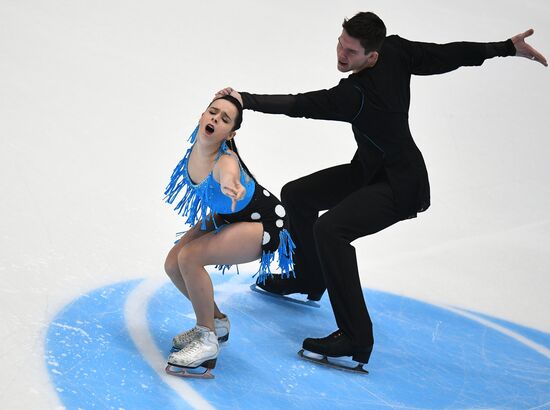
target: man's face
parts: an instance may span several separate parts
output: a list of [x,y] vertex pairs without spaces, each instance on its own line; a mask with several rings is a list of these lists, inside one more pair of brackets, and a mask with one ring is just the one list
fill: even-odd
[[350,71],[357,72],[372,65],[372,52],[365,54],[365,49],[361,45],[359,40],[352,37],[343,29],[342,32],[338,39],[337,50],[337,67],[340,72],[348,72]]

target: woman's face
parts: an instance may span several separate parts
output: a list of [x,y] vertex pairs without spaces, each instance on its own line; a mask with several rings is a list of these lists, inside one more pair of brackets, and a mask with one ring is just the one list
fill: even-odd
[[232,130],[235,123],[235,119],[238,113],[237,108],[229,101],[223,99],[219,99],[212,102],[204,113],[202,114],[199,125],[199,133],[204,142],[219,143],[231,138],[236,134]]

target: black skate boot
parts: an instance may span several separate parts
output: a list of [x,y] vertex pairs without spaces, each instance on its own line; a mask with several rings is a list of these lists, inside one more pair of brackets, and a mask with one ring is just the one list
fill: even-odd
[[[341,330],[337,330],[328,336],[323,338],[306,338],[303,342],[302,349],[299,353],[300,356],[306,359],[317,363],[334,367],[344,370],[348,370],[363,373],[369,373],[363,367],[364,363],[368,363],[372,349],[372,345],[369,346],[359,347],[353,344],[351,339]],[[329,361],[328,358],[344,357],[349,356],[356,362],[358,362],[357,366],[353,367]],[[322,356],[322,358],[316,358],[306,355],[305,351],[317,354]]]
[[299,280],[293,277],[292,271],[289,278],[283,279],[280,274],[268,276],[264,282],[257,280],[255,285],[267,292],[279,295],[287,295],[297,293],[308,295],[308,300],[315,301],[319,301],[325,291],[309,291],[301,284]]

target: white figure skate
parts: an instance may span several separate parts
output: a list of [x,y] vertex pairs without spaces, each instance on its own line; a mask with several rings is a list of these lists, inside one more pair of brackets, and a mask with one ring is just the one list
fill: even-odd
[[[195,339],[198,333],[197,327],[188,330],[175,336],[172,340],[173,344],[171,352],[175,352],[180,350],[184,347],[194,339]],[[230,327],[230,321],[226,315],[223,319],[214,319],[215,331],[219,344],[227,341],[229,337]]]
[[[180,350],[170,354],[165,371],[169,374],[182,377],[205,378],[215,378],[211,373],[211,369],[215,368],[216,363],[219,351],[219,346],[216,334],[208,328],[201,326],[195,326],[195,338]],[[206,368],[205,372],[201,373],[189,371],[201,367]]]

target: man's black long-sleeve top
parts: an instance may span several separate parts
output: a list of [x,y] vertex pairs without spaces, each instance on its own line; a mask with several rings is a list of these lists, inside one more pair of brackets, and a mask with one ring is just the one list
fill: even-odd
[[333,88],[293,95],[261,95],[241,92],[244,108],[266,113],[283,114],[294,117],[342,121],[351,123],[358,149],[352,161],[352,169],[357,180],[366,185],[381,173],[385,173],[392,188],[399,215],[404,219],[412,217],[428,208],[430,204],[429,182],[426,167],[421,153],[414,142],[409,128],[408,113],[410,102],[410,75],[430,75],[448,72],[463,66],[480,66],[487,58],[515,55],[515,48],[511,41],[488,43],[459,42],[444,44],[413,42],[393,35],[386,38],[375,66],[350,75]]

